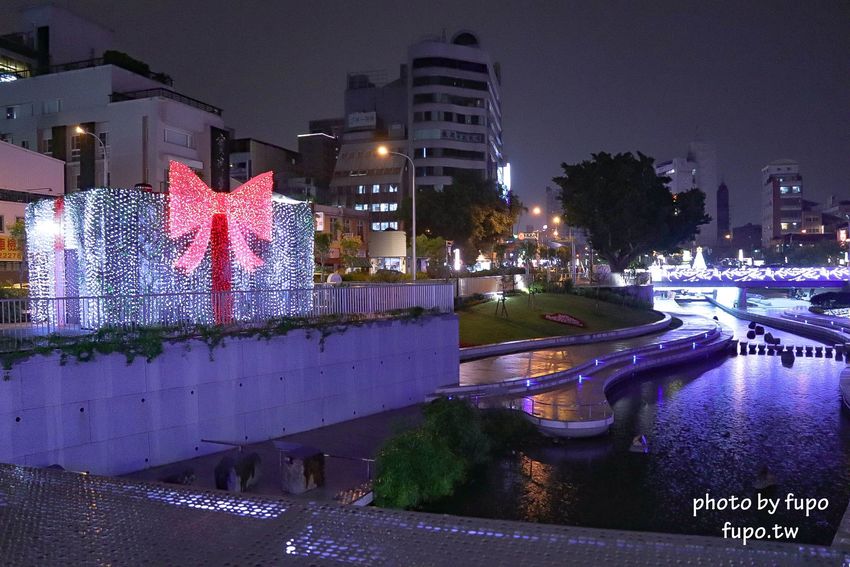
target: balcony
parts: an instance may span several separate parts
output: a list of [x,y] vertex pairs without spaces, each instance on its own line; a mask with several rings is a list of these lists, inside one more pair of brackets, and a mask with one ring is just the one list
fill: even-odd
[[161,83],[168,86],[172,86],[173,82],[172,78],[168,75],[163,73],[152,72],[145,63],[134,59],[120,52],[106,51],[103,57],[67,63],[59,65],[52,65],[49,69],[49,74],[101,66],[110,64]]
[[168,89],[159,88],[119,93],[113,93],[110,97],[110,102],[118,102],[158,97],[167,98],[212,114],[221,116],[223,110],[219,108]]

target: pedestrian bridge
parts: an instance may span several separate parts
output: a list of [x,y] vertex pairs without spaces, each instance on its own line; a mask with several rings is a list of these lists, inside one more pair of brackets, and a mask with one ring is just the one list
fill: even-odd
[[850,268],[843,266],[829,266],[825,267],[753,267],[731,268],[708,268],[704,269],[682,268],[665,269],[660,267],[654,267],[651,271],[654,289],[693,287],[710,287],[762,288],[771,287],[782,288],[803,287],[807,288],[840,287],[847,285],[850,280]]

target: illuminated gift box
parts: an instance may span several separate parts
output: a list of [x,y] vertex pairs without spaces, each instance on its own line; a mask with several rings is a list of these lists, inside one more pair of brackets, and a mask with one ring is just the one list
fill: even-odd
[[[187,167],[172,161],[169,176],[169,194],[156,194],[138,190],[98,188],[29,204],[26,213],[27,249],[33,321],[93,328],[117,324],[219,323],[304,315],[312,308],[313,220],[310,205],[272,193],[272,173],[258,175],[231,193],[214,193]],[[47,298],[68,298],[58,302]]]

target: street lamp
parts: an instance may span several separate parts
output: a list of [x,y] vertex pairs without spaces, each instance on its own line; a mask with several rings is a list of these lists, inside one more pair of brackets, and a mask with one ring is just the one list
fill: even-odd
[[416,253],[416,199],[415,176],[415,166],[413,161],[407,154],[390,151],[386,146],[382,145],[377,148],[377,154],[382,157],[393,155],[405,158],[410,163],[411,181],[412,213],[412,235],[411,239],[412,247],[412,281],[416,281],[417,262]]
[[[568,226],[568,230],[569,238],[571,245],[570,274],[573,282],[575,282],[576,276],[576,257],[574,240],[573,239],[572,226]],[[557,215],[552,218],[552,224],[554,225],[553,234],[556,238],[558,235],[558,227],[562,220],[560,216]],[[531,211],[533,215],[538,216],[540,215],[542,211],[540,206],[534,206]],[[543,227],[545,232],[549,226],[545,225]]]
[[108,187],[108,160],[107,151],[105,145],[99,136],[98,136],[93,133],[86,130],[79,125],[75,127],[75,132],[78,134],[83,134],[88,135],[94,138],[100,145],[103,152],[103,187]]

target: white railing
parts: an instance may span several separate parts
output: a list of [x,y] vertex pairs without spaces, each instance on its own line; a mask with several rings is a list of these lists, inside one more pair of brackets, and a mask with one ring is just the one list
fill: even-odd
[[531,283],[531,276],[524,274],[506,275],[507,283],[503,280],[503,276],[494,276],[470,277],[453,279],[452,282],[456,282],[456,295],[459,297],[468,297],[477,294],[495,294],[501,291],[516,289],[519,290],[526,290]]
[[190,327],[213,324],[261,324],[272,319],[290,317],[315,318],[331,315],[367,315],[417,307],[443,313],[453,312],[453,287],[450,283],[428,283],[411,284],[319,285],[309,289],[238,291],[211,293],[174,293],[119,296],[0,299],[0,338],[24,338],[57,333],[70,334],[95,330],[107,326],[165,326]]

